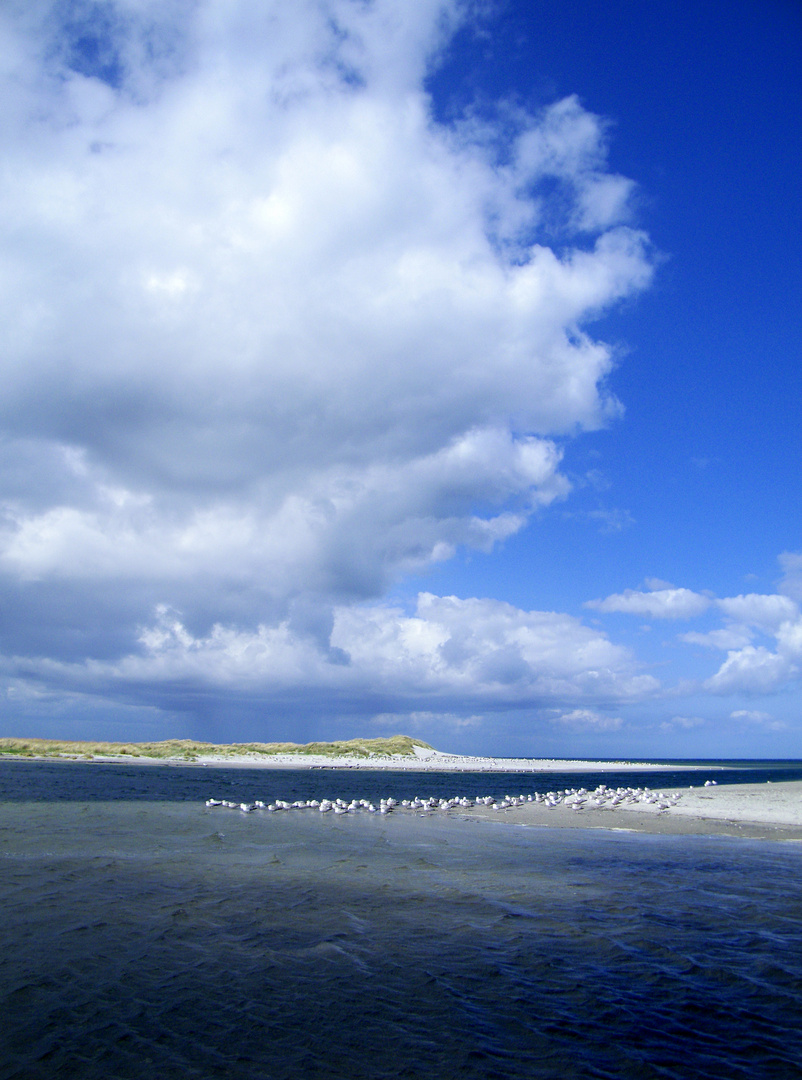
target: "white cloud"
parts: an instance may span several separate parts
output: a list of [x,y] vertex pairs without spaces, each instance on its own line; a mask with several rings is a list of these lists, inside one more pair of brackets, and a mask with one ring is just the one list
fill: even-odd
[[776,721],[771,714],[757,710],[738,709],[730,713],[730,718],[739,722],[767,727],[772,730],[783,730],[787,725],[781,721]]
[[776,594],[748,594],[734,597],[718,599],[716,603],[726,616],[739,623],[759,627],[770,631],[776,629],[781,623],[799,617],[799,607],[794,601],[785,596]]
[[665,590],[671,590],[676,587],[673,583],[654,577],[646,577],[645,582],[648,589],[652,591]]
[[[750,594],[718,599],[683,588],[679,588],[656,579],[648,579],[649,591],[626,589],[622,594],[613,594],[604,599],[588,601],[585,606],[605,613],[618,612],[662,618],[692,618],[706,612],[713,603],[734,623],[741,626],[732,630],[733,635],[746,626],[754,626],[766,630],[774,630],[782,623],[799,617],[799,607],[794,601],[783,595]],[[684,635],[683,640],[693,640],[697,643],[714,643],[714,638],[707,634],[707,641],[703,641],[703,635]]]
[[424,592],[419,597],[416,618],[408,618],[387,609],[345,609],[337,615],[331,644],[344,650],[357,665],[369,664],[374,671],[391,673],[403,670],[409,685],[430,685],[450,689],[465,688],[469,693],[517,701],[564,696],[575,699],[585,696],[619,698],[651,693],[657,685],[653,677],[636,673],[629,652],[570,616],[549,612],[523,611],[500,601],[435,596]]
[[784,552],[779,557],[779,561],[784,573],[780,586],[782,591],[797,601],[802,602],[802,552]]
[[194,637],[174,611],[161,607],[154,623],[140,632],[140,651],[115,661],[66,665],[47,660],[22,665],[28,674],[45,681],[60,679],[79,690],[92,683],[134,692],[145,685],[169,689],[192,684],[213,692],[281,694],[305,701],[305,695],[326,691],[353,703],[366,694],[377,694],[411,715],[427,715],[431,708],[402,707],[405,702],[439,702],[446,713],[474,716],[477,703],[490,710],[563,701],[637,701],[654,694],[659,685],[653,677],[641,673],[630,652],[570,616],[538,611],[526,612],[499,601],[436,596],[422,592],[412,617],[395,608],[346,606],[335,610],[330,636],[323,645],[312,636],[296,633],[286,621],[277,627],[261,626],[253,633],[216,625],[206,637]]
[[[357,685],[356,669],[386,677],[407,666],[422,688],[477,686],[479,694],[537,695],[644,692],[622,651],[567,616],[500,616],[482,608],[482,626],[505,625],[512,636],[484,653],[445,601],[426,610],[424,637],[444,633],[467,650],[462,663],[415,653],[413,624],[383,609],[348,608],[381,597],[391,583],[469,546],[486,551],[522,527],[534,510],[569,494],[556,439],[605,425],[622,410],[606,385],[614,352],[588,334],[591,319],[647,286],[653,270],[646,236],[630,226],[631,183],[606,166],[606,124],[569,96],[534,115],[505,103],[446,125],[436,122],[423,80],[471,8],[454,0],[297,0],[110,1],[102,6],[43,1],[0,11],[3,185],[0,207],[4,392],[0,407],[0,587],[55,613],[38,629],[32,617],[9,629],[9,641],[51,677],[114,680],[197,683]],[[187,630],[142,638],[150,652],[137,653],[136,628],[156,601],[182,609]],[[333,648],[348,651],[351,666],[332,663]],[[385,637],[401,650],[395,661],[381,652]]]
[[602,600],[588,601],[584,606],[606,613],[616,612],[670,619],[680,618],[685,619],[694,617],[704,612],[709,607],[711,602],[709,597],[684,588],[657,588],[648,592],[627,589],[622,594],[613,594]]
[[[744,647],[730,650],[719,671],[705,683],[706,688],[718,693],[732,693],[742,691],[748,693],[763,693],[776,691],[799,678],[802,673],[802,618],[798,616],[794,619],[789,619],[783,622],[772,631],[777,645],[775,653],[763,646],[748,645]],[[762,616],[765,625],[770,625],[770,616],[775,609],[774,598],[767,595],[765,608],[755,604],[755,610]]]
[[[599,387],[610,366],[610,351],[578,332],[577,321],[649,280],[640,235],[620,230],[600,234],[596,248],[568,250],[564,258],[536,243],[512,263],[490,242],[487,200],[524,210],[534,205],[522,186],[558,172],[581,191],[604,167],[602,124],[571,99],[535,118],[520,114],[515,181],[497,166],[494,148],[432,122],[420,82],[429,54],[440,44],[442,4],[223,4],[207,0],[196,9],[122,9],[110,51],[122,52],[126,74],[119,92],[64,66],[65,46],[27,58],[26,80],[7,89],[17,131],[5,149],[19,182],[6,192],[4,220],[16,239],[9,247],[9,388],[6,420],[37,438],[80,450],[88,473],[85,500],[91,502],[107,473],[149,503],[172,551],[176,529],[191,528],[200,505],[240,501],[268,527],[279,504],[294,494],[329,501],[370,470],[397,472],[405,493],[419,483],[453,494],[456,447],[483,440],[513,443],[518,462],[485,460],[481,498],[498,501],[553,485],[557,456],[536,434],[597,426],[618,407]],[[137,38],[149,35],[174,44],[174,69],[145,70]],[[69,504],[50,507],[50,519],[15,508],[20,531],[70,529]],[[137,567],[131,541],[111,544],[123,575]],[[79,107],[69,94],[90,85],[106,107]],[[19,53],[34,47],[6,15],[6,32]],[[512,441],[509,424],[534,434]],[[546,470],[530,459],[552,455]],[[100,515],[99,532],[115,531]],[[350,68],[365,82],[342,78]],[[136,536],[150,530],[132,521]]]
[[[529,510],[566,494],[569,487],[558,471],[559,453],[551,442],[527,437],[512,438],[505,430],[471,431],[435,453],[398,464],[377,463],[364,468],[322,470],[275,501],[248,505],[223,500],[176,515],[160,512],[152,497],[102,488],[92,508],[59,507],[28,515],[13,507],[7,507],[5,528],[0,529],[0,565],[24,579],[51,577],[72,579],[145,578],[166,582],[212,571],[242,581],[264,578],[273,583],[277,601],[302,581],[321,591],[375,593],[385,585],[386,575],[419,568],[450,555],[459,543],[486,550],[521,527]],[[502,504],[516,496],[518,511],[481,516],[470,512],[475,505]]]
[[588,511],[586,515],[588,519],[599,522],[600,533],[610,534],[622,531],[634,524],[634,519],[628,510],[612,509],[600,509]]
[[[712,610],[721,612],[725,618],[725,626],[703,632],[691,631],[678,635],[678,640],[686,644],[715,648],[727,652],[727,657],[716,672],[701,684],[705,690],[718,694],[750,694],[776,692],[799,678],[802,671],[802,617],[798,604],[788,596],[780,594],[750,594],[719,598],[707,593],[699,593],[656,579],[648,579],[649,591],[626,590],[603,599],[587,602],[584,606],[604,613],[619,612],[655,618],[694,618]],[[753,642],[760,635],[773,636],[777,650]],[[786,568],[795,568],[795,561],[786,554],[780,560]]]
[[707,680],[704,685],[708,689],[717,693],[764,693],[773,691],[783,686],[798,674],[798,667],[788,656],[775,653],[764,647],[750,645],[738,650],[730,651],[717,673]]
[[686,730],[692,730],[699,727],[704,726],[706,722],[703,718],[695,716],[691,717],[678,715],[673,717],[669,720],[665,721],[660,725],[661,729],[668,731],[677,729]]
[[802,670],[802,618],[797,604],[787,597],[774,594],[751,594],[716,601],[717,606],[726,614],[739,619],[775,639],[776,652],[762,645],[745,644],[742,639],[753,637],[747,627],[735,625],[720,631],[705,635],[713,645],[717,639],[728,650],[727,658],[716,673],[705,684],[706,688],[717,693],[763,693],[775,691],[798,679]]
[[465,715],[446,712],[436,712],[424,710],[415,710],[410,712],[384,713],[374,715],[370,722],[378,727],[403,732],[443,728],[452,731],[477,728],[482,727],[488,718],[481,714]]
[[742,648],[750,643],[752,636],[746,627],[732,626],[703,633],[699,632],[689,632],[678,635],[679,640],[688,644],[695,644],[724,651]]
[[594,710],[578,708],[562,714],[555,717],[555,722],[568,725],[572,727],[601,730],[617,730],[623,725],[623,718],[603,715]]

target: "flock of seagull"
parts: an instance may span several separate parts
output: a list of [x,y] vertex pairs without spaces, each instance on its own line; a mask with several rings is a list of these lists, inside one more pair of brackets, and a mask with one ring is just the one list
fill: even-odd
[[[247,813],[258,811],[271,812],[299,810],[315,810],[321,813],[331,812],[335,815],[361,813],[388,814],[398,810],[405,810],[428,814],[440,811],[467,810],[484,807],[497,811],[510,811],[529,804],[534,804],[549,808],[561,805],[576,811],[587,809],[610,809],[635,804],[653,805],[657,811],[666,811],[675,806],[681,797],[678,793],[666,794],[646,788],[619,787],[614,789],[600,784],[594,791],[578,788],[524,795],[507,795],[501,799],[490,796],[471,798],[460,796],[449,798],[418,798],[397,800],[391,797],[380,799],[377,803],[364,799],[315,799],[290,802],[278,800],[268,803],[257,801],[249,803],[209,798],[204,805],[209,808],[225,808]],[[707,781],[705,786],[709,786],[716,781]]]

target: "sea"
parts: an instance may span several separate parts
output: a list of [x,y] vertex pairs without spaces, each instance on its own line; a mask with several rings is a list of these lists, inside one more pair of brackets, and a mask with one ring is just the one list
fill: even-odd
[[802,778],[802,762],[704,762],[693,772],[581,774],[423,773],[331,769],[295,771],[0,760],[0,1080],[402,1080],[504,1080],[540,1078],[791,1080],[802,1076],[802,844],[723,837],[647,835],[628,831],[521,827],[509,814],[500,821],[471,821],[470,814],[242,813],[205,806],[206,798],[237,801],[524,794],[582,786],[673,786]]

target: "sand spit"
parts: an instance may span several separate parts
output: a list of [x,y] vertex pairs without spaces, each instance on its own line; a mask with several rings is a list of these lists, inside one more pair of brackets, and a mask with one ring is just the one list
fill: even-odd
[[[394,755],[388,756],[353,757],[349,756],[327,757],[312,755],[278,754],[260,758],[248,755],[222,758],[202,755],[197,758],[197,765],[213,766],[282,769],[345,769],[390,770],[424,772],[517,772],[521,773],[548,772],[585,772],[665,770],[673,771],[686,769],[697,771],[699,767],[647,762],[479,757],[448,754],[440,751],[418,752],[413,756]],[[709,771],[718,766],[704,766]]]
[[[578,799],[563,795],[563,800],[557,805],[541,802],[526,802],[505,812],[503,820],[531,827],[598,828],[670,835],[727,835],[747,838],[802,841],[802,780],[738,785],[715,785],[649,790],[640,789],[640,796],[621,799],[613,806],[610,798],[600,798],[596,792],[581,792]],[[471,814],[482,819],[499,820],[499,812],[478,806]]]
[[727,835],[747,838],[802,841],[802,781],[719,786],[713,780],[698,788],[655,790],[645,787],[609,787],[603,784],[591,791],[582,787],[522,795],[408,799],[382,798],[372,802],[364,798],[348,801],[334,796],[310,800],[241,803],[209,798],[206,803],[207,810],[268,813],[300,811],[332,812],[334,816],[353,814],[413,814],[424,817],[446,815],[450,817],[528,827],[598,829],[680,835]]

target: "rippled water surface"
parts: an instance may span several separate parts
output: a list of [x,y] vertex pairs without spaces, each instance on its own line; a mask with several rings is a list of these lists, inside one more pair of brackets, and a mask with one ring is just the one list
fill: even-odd
[[[199,800],[164,801],[165,769],[133,768],[138,794],[107,798],[10,798],[0,803],[0,1078],[144,1078],[359,1080],[371,1078],[633,1077],[783,1078],[802,1075],[799,1009],[802,998],[802,850],[791,844],[550,829],[417,816],[243,815],[206,809]],[[53,765],[8,765],[39,796],[54,791]],[[342,793],[329,774],[290,774],[286,783],[318,784],[318,794]],[[296,797],[288,788],[262,788],[249,796]],[[88,765],[70,774],[77,778],[104,770]],[[429,778],[417,777],[414,786],[427,795]]]

